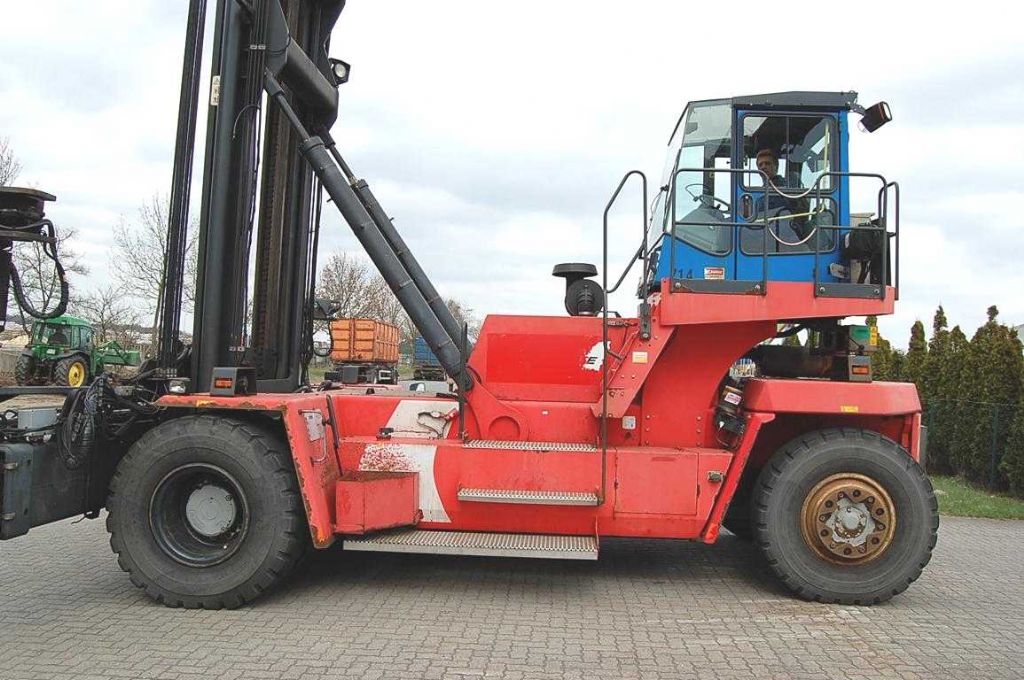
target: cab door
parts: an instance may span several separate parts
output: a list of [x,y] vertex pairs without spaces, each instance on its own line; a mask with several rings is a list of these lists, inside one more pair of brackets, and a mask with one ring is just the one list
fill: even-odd
[[[764,275],[767,252],[767,280],[814,281],[816,263],[820,270],[818,281],[836,282],[827,265],[837,260],[837,231],[829,228],[838,224],[837,216],[841,214],[839,177],[829,174],[840,170],[840,131],[838,113],[782,111],[736,110],[734,126],[737,142],[734,146],[734,164],[745,171],[736,181],[735,196],[738,220],[754,226],[739,229],[739,242],[735,251],[737,279],[760,280]],[[758,152],[772,154],[777,160],[777,171],[768,187],[757,169]]]

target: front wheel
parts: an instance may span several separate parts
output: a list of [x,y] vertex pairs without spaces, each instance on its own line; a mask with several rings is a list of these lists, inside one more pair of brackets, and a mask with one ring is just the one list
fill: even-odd
[[918,577],[929,561],[937,538],[939,519],[933,488],[921,467],[896,443],[870,430],[844,429],[821,430],[800,436],[778,451],[760,473],[754,492],[753,531],[769,564],[788,588],[804,599],[843,604],[872,604],[882,602],[905,590]]
[[61,360],[57,362],[54,368],[53,380],[55,384],[60,385],[74,387],[80,387],[87,383],[89,378],[89,372],[86,360],[82,356],[76,355]]
[[251,423],[205,415],[176,418],[152,429],[133,446],[119,464],[111,484],[107,524],[112,547],[123,570],[152,598],[171,607],[233,608],[250,601],[279,582],[300,559],[308,543],[308,528],[290,453],[282,438]]

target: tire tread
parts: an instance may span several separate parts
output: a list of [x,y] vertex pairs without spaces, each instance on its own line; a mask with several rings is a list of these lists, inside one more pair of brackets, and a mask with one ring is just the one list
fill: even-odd
[[[291,455],[277,436],[251,422],[210,415],[198,415],[178,418],[148,432],[122,458],[111,480],[107,502],[108,514],[105,525],[110,535],[110,544],[120,568],[128,573],[130,581],[155,601],[174,608],[234,609],[250,602],[278,584],[290,573],[305,554],[309,543],[304,511],[300,515],[301,501]],[[273,465],[261,469],[265,474],[275,477],[289,508],[283,512],[287,528],[280,533],[285,543],[268,556],[268,560],[244,583],[224,593],[196,598],[183,597],[168,591],[146,577],[134,562],[117,525],[115,510],[119,496],[126,493],[123,482],[128,471],[140,463],[140,453],[149,449],[149,440],[176,434],[214,435],[218,437],[242,435],[250,445],[255,445],[263,461],[270,459]],[[168,433],[163,427],[178,428],[178,433]]]
[[[783,446],[764,467],[754,489],[752,518],[754,534],[765,560],[785,586],[800,598],[821,603],[852,605],[865,605],[881,603],[906,590],[921,574],[929,562],[936,543],[939,521],[937,510],[938,506],[930,481],[921,466],[897,443],[874,431],[855,428],[835,428],[814,431],[800,436]],[[803,456],[813,454],[812,442],[827,444],[848,438],[859,438],[889,450],[901,459],[905,471],[919,479],[928,490],[930,524],[927,528],[929,535],[927,549],[908,575],[886,594],[870,597],[829,595],[819,590],[809,588],[785,567],[779,555],[779,547],[771,539],[768,525],[769,497],[785,473],[787,467]]]

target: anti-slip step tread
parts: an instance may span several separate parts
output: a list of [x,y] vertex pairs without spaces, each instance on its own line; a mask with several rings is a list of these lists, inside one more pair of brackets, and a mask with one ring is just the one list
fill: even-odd
[[517,504],[588,506],[596,506],[600,503],[597,494],[585,492],[552,491],[508,490],[493,489],[465,488],[458,491],[458,500],[466,502],[475,502]]
[[406,529],[366,536],[346,537],[344,543],[345,550],[359,551],[523,557],[562,559],[596,560],[598,556],[598,544],[596,538],[591,536],[576,536],[529,534],[445,531]]

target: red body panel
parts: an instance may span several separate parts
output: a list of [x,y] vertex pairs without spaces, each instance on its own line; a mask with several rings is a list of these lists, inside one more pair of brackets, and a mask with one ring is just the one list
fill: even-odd
[[813,284],[801,282],[769,281],[766,295],[751,295],[669,292],[667,279],[662,285],[662,322],[669,325],[723,323],[737,324],[758,321],[778,322],[804,319],[893,314],[896,289],[888,287],[885,299],[816,297]]
[[[918,455],[921,406],[913,385],[809,380],[750,380],[743,399],[748,425],[741,440],[728,447],[720,443],[713,421],[720,385],[730,366],[753,346],[775,333],[777,320],[891,311],[891,294],[887,301],[814,297],[812,285],[771,282],[768,296],[663,293],[653,306],[651,339],[640,340],[636,319],[614,319],[609,334],[608,450],[603,453],[600,440],[602,365],[600,318],[487,317],[469,365],[479,379],[465,397],[466,443],[458,438],[458,403],[452,399],[393,390],[367,394],[365,388],[303,394],[211,398],[205,394],[163,398],[162,405],[201,409],[266,411],[280,418],[292,451],[315,545],[326,546],[336,533],[357,533],[414,522],[426,529],[714,539],[746,466],[758,467],[783,443],[807,430],[844,425],[876,429]],[[459,500],[460,489],[594,494],[597,505],[533,505]],[[327,424],[322,437],[309,430],[305,417],[313,410]]]
[[356,471],[344,474],[336,484],[336,516],[335,529],[338,533],[361,534],[375,530],[409,525],[417,522],[419,513],[418,473],[377,473]]
[[747,410],[780,413],[827,414],[895,415],[920,413],[921,406],[915,385],[911,383],[849,383],[809,379],[785,380],[748,380],[744,395],[744,406]]

